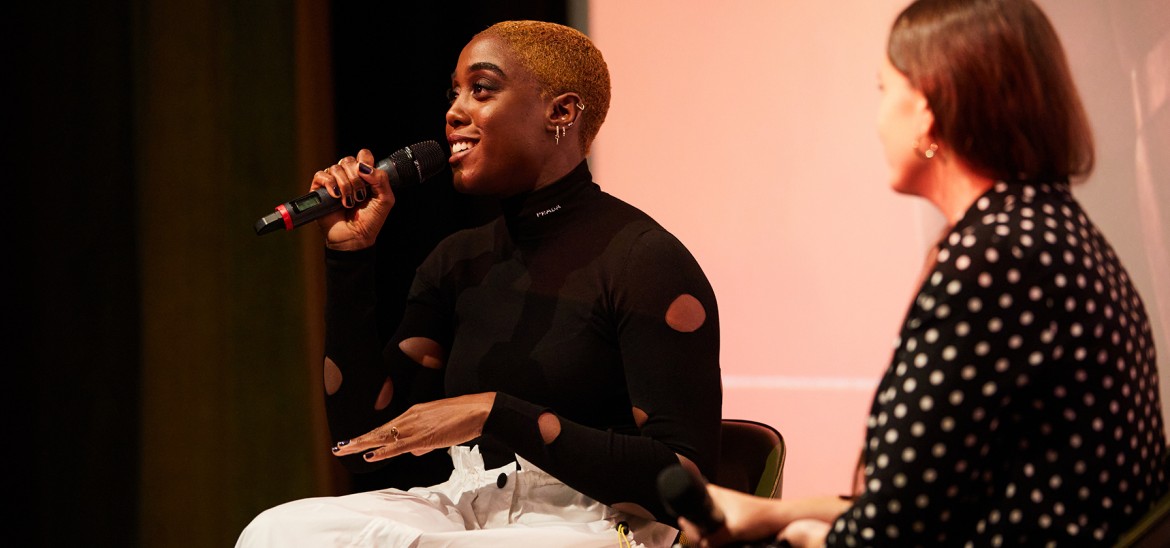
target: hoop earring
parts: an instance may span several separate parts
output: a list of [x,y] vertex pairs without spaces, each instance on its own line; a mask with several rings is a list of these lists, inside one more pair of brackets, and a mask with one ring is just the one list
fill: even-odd
[[577,108],[581,111],[585,111],[586,109],[585,105],[583,103],[577,102],[579,103],[576,103]]
[[927,160],[932,159],[936,154],[939,148],[939,147],[936,143],[932,142],[929,145],[925,150],[919,150],[919,140],[914,141],[913,148],[916,152],[920,152],[922,157]]

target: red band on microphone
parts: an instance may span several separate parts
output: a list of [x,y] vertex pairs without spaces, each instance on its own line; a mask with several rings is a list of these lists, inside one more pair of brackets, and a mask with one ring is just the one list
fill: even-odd
[[286,230],[291,230],[294,228],[293,223],[291,217],[284,204],[276,206],[276,210],[280,213],[285,225]]

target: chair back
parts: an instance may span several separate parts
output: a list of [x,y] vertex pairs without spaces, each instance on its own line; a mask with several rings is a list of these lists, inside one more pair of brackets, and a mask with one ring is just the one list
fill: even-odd
[[[1170,492],[1166,492],[1161,498],[1157,500],[1136,524],[1123,533],[1114,548],[1164,548],[1170,546]],[[1163,469],[1170,470],[1170,446],[1165,454]]]
[[721,456],[715,484],[742,492],[768,498],[780,498],[782,489],[782,474],[786,451],[783,437],[774,427],[760,422],[742,419],[723,419],[722,424]]

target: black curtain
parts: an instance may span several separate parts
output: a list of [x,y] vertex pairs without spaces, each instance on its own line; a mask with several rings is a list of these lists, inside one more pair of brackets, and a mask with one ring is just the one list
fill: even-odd
[[44,2],[10,5],[2,23],[5,76],[3,127],[8,204],[8,236],[14,253],[5,261],[11,298],[6,311],[8,393],[5,424],[10,425],[8,447],[9,506],[17,510],[6,535],[7,544],[27,546],[84,545],[133,546],[137,508],[139,327],[137,294],[136,225],[133,185],[131,10],[128,2],[72,3]]

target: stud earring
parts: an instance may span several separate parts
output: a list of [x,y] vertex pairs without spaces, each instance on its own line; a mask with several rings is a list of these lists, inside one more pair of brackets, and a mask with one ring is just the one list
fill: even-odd
[[928,160],[933,158],[936,154],[939,148],[937,144],[933,142],[930,143],[928,147],[924,150],[919,151],[919,140],[914,141],[913,148],[916,152],[920,152],[923,158]]

